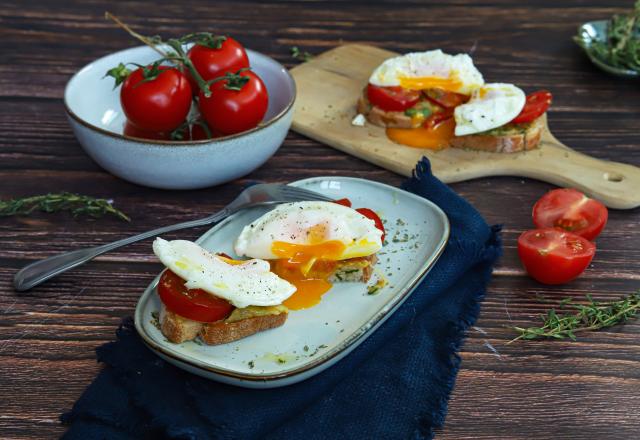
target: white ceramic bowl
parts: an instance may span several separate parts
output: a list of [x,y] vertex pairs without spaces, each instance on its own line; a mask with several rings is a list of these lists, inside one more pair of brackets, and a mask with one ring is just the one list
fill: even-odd
[[64,95],[64,101],[68,119],[77,138],[84,149],[100,166],[117,176],[137,184],[164,189],[195,189],[219,184],[246,175],[260,166],[274,154],[283,142],[291,124],[296,93],[294,80],[283,66],[271,58],[251,50],[247,50],[251,66],[264,82],[269,93],[269,106],[263,122],[257,127],[246,132],[210,140],[186,141],[161,141],[141,139],[123,135],[125,117],[120,104],[119,89],[113,90],[113,79],[103,78],[107,70],[121,62],[134,62],[145,65],[159,58],[158,54],[146,46],[140,46],[110,54],[87,65],[74,75],[67,84]]

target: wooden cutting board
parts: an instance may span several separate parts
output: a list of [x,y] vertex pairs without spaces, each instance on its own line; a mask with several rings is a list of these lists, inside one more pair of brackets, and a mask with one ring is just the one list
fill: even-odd
[[386,59],[398,54],[371,46],[355,44],[349,44],[330,50],[290,70],[297,84],[297,97],[292,129],[311,138],[405,176],[409,176],[420,158],[426,155],[431,162],[435,175],[445,182],[456,182],[485,176],[502,175],[529,177],[549,182],[564,187],[578,188],[612,208],[628,209],[640,206],[640,168],[625,164],[597,159],[575,151],[559,142],[546,127],[539,148],[526,152],[512,154],[483,152],[450,148],[439,151],[411,148],[394,143],[386,137],[384,129],[368,123],[363,127],[353,126],[351,122],[356,113],[356,102],[373,69]]

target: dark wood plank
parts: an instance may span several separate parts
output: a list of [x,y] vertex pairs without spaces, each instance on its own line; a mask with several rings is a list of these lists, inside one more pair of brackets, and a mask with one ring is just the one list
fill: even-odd
[[[132,314],[141,291],[160,269],[145,242],[118,250],[27,293],[17,295],[10,286],[13,273],[25,263],[61,251],[99,244],[166,224],[207,215],[231,200],[249,181],[286,181],[320,175],[351,175],[399,185],[403,178],[293,133],[273,158],[250,176],[215,188],[185,192],[156,190],[129,184],[104,172],[84,154],[65,120],[62,99],[65,82],[76,70],[97,57],[137,44],[101,17],[108,8],[145,34],[179,35],[194,30],[212,29],[232,34],[247,45],[292,67],[289,48],[295,44],[316,54],[343,42],[371,43],[402,52],[436,46],[452,52],[473,50],[474,59],[489,81],[515,82],[528,90],[547,88],[555,92],[550,127],[563,142],[590,155],[639,165],[640,90],[634,82],[613,79],[594,68],[569,39],[580,22],[606,17],[631,6],[631,0],[601,1],[592,0],[519,2],[512,0],[472,1],[392,1],[214,2],[143,2],[67,1],[47,2],[28,0],[20,2],[0,2],[0,199],[49,191],[75,191],[110,198],[133,218],[131,224],[108,218],[95,221],[75,220],[61,213],[0,220],[0,434],[0,438],[54,438],[64,431],[56,419],[69,408],[100,369],[93,354],[96,347],[111,340],[121,318]],[[557,302],[568,295],[580,300],[589,292],[599,299],[614,299],[638,289],[640,277],[640,211],[611,211],[609,225],[599,239],[597,257],[583,277],[566,286],[542,286],[527,278],[518,261],[515,245],[520,231],[531,227],[530,208],[551,185],[514,177],[501,177],[454,184],[454,188],[480,210],[490,223],[504,223],[504,256],[498,265],[477,325],[470,331],[461,353],[463,361],[446,424],[439,437],[448,439],[631,438],[640,437],[640,329],[640,321],[582,336],[579,341],[536,341],[510,344],[513,325],[533,325],[550,304],[537,301],[536,294]],[[191,240],[203,230],[190,230],[173,235]]]

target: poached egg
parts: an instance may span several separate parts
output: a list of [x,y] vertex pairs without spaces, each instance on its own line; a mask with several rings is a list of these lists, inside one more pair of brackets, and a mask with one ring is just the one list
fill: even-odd
[[270,271],[270,264],[266,261],[258,259],[243,261],[230,260],[212,253],[192,242],[183,240],[167,241],[161,238],[156,238],[153,244],[153,250],[156,255],[165,266],[186,281],[185,286],[189,289],[201,289],[211,294],[226,300],[236,307],[241,308],[252,306],[271,306],[280,305],[295,292],[296,288],[291,284]]
[[498,83],[491,83],[483,86],[474,91],[469,101],[455,108],[454,112],[455,124],[455,136],[461,136],[484,132],[499,127],[508,123],[516,117],[523,109],[526,99],[525,93],[519,88],[512,84]]
[[235,251],[238,255],[271,260],[271,267],[274,272],[296,286],[296,293],[283,304],[294,310],[311,307],[320,301],[322,294],[329,290],[332,284],[327,279],[336,269],[337,261],[370,256],[382,248],[382,231],[376,228],[374,221],[368,218],[351,208],[330,202],[311,201],[282,204],[245,227],[235,242]]
[[369,82],[374,85],[383,87],[400,86],[407,89],[422,90],[437,88],[457,93],[468,95],[485,83],[482,75],[474,65],[470,56],[466,54],[449,55],[439,49],[423,52],[415,52],[387,59],[375,69],[370,77]]

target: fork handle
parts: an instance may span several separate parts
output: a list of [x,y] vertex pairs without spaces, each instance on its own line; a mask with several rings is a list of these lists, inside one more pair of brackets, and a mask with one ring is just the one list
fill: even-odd
[[14,288],[18,291],[26,291],[61,273],[78,266],[98,256],[117,248],[148,238],[173,231],[195,227],[210,225],[219,222],[233,213],[230,209],[225,208],[217,213],[208,217],[163,227],[149,231],[100,246],[82,249],[60,254],[28,264],[14,275]]

